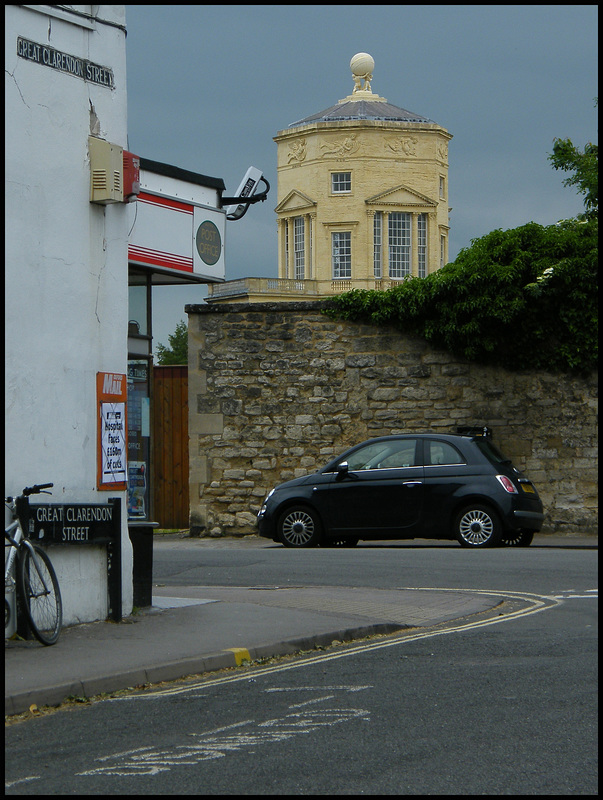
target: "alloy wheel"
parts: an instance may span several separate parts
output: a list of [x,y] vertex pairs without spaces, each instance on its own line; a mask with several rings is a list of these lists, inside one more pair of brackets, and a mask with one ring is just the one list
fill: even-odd
[[476,506],[468,508],[458,516],[456,529],[457,531],[457,537],[462,545],[472,547],[482,547],[496,544],[500,536],[497,521],[492,512],[483,507]]
[[281,540],[286,546],[295,547],[309,547],[317,543],[319,534],[317,522],[312,513],[308,510],[300,508],[294,508],[286,512],[281,519],[279,527]]

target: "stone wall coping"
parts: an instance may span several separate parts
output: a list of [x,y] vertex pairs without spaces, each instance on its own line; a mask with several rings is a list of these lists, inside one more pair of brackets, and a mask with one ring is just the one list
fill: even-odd
[[187,314],[203,314],[220,313],[225,314],[254,312],[259,313],[297,311],[318,311],[333,306],[332,301],[326,300],[290,301],[268,302],[249,302],[221,304],[217,303],[207,304],[187,304],[184,309]]

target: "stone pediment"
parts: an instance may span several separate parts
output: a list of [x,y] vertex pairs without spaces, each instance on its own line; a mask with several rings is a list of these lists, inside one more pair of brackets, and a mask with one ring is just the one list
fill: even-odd
[[399,185],[371,197],[364,201],[368,204],[382,204],[400,206],[418,206],[434,208],[438,205],[436,201],[423,194],[403,185]]
[[292,190],[277,206],[274,210],[278,213],[298,211],[305,210],[316,207],[316,202],[297,190]]

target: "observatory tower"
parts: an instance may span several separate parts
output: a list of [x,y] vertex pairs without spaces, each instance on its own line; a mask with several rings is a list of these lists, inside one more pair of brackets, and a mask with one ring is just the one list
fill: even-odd
[[397,107],[372,91],[374,60],[368,53],[357,53],[350,61],[353,83],[352,93],[327,109],[294,122],[276,135],[278,184],[277,213],[279,250],[278,274],[281,281],[307,282],[308,294],[328,295],[354,288],[388,288],[408,276],[426,276],[448,261],[449,208],[448,203],[448,145],[452,135],[428,117]]

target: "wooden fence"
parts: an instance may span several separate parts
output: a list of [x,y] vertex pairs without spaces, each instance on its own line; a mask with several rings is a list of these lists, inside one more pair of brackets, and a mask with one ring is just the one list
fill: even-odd
[[153,366],[152,421],[153,461],[152,459],[153,487],[153,519],[158,522],[161,529],[189,529],[189,461],[188,438],[188,366]]

